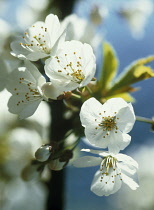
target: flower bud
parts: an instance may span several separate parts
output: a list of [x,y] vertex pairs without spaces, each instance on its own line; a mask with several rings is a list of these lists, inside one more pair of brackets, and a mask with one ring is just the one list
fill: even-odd
[[51,152],[52,146],[48,145],[42,145],[35,153],[35,157],[38,161],[43,162],[47,160],[48,160],[48,159],[51,154]]
[[49,163],[49,168],[52,170],[58,171],[63,169],[68,163],[69,161],[73,156],[73,152],[70,150],[65,150],[61,155],[59,158],[51,160]]
[[49,164],[49,167],[51,170],[58,171],[63,169],[66,163],[67,162],[62,162],[58,160],[60,159],[54,159],[56,160],[51,160]]
[[47,99],[55,99],[56,100],[58,96],[62,94],[63,92],[60,88],[56,88],[51,82],[48,82],[44,84],[41,88],[43,95],[44,98]]

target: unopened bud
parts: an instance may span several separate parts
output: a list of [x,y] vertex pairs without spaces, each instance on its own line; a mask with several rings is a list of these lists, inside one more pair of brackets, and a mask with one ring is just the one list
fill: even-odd
[[38,161],[43,162],[47,160],[48,160],[49,156],[50,158],[52,146],[48,145],[42,145],[35,153],[35,157]]
[[59,159],[54,159],[56,160],[51,160],[49,164],[49,168],[52,170],[58,171],[63,169],[66,163],[67,162],[60,162]]
[[42,93],[46,101],[46,99],[53,99],[57,100],[57,97],[62,94],[63,91],[59,88],[55,87],[51,82],[48,82],[46,83],[41,87]]

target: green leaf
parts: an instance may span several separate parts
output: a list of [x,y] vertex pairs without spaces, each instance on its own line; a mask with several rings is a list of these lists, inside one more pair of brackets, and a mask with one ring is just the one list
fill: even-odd
[[142,80],[148,79],[149,78],[154,77],[154,73],[151,67],[150,66],[146,66],[144,65],[154,60],[154,56],[151,56],[146,58],[140,59],[136,61],[125,70],[123,74],[119,76],[109,91],[110,94],[114,92],[114,93],[118,93],[123,92],[127,90],[128,90],[129,93],[130,85],[131,85]]
[[115,76],[117,72],[118,63],[118,59],[117,58],[114,50],[110,44],[106,42],[103,45],[103,63],[102,70],[99,82],[99,88],[104,90],[105,91],[110,86],[110,82],[112,81]]

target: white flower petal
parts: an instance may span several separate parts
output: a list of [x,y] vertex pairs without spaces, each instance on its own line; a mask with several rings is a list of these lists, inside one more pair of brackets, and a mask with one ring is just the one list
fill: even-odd
[[18,101],[20,101],[18,100],[23,101],[23,98],[25,101],[25,97],[20,97],[20,98],[16,96],[12,95],[14,96],[11,96],[8,102],[9,111],[12,113],[17,114],[18,114],[20,119],[23,119],[28,117],[32,115],[35,111],[42,100],[43,99],[40,99],[36,101],[30,102],[26,104],[22,103],[24,104],[21,103],[19,107],[17,104]]
[[32,103],[27,105],[27,106],[23,108],[21,112],[19,114],[19,119],[24,119],[29,117],[34,114],[34,113],[42,100],[41,98],[40,100],[38,100]]
[[123,108],[118,112],[117,117],[119,117],[118,121],[117,122],[118,128],[122,131],[126,133],[127,133],[131,131],[136,119],[135,116],[133,108],[131,104],[129,102],[128,106]]
[[101,121],[101,118],[99,114],[101,111],[102,113],[102,104],[94,98],[93,97],[84,102],[81,108],[80,114],[80,118],[81,122],[84,127],[87,125],[92,124],[92,125],[95,124],[94,127],[96,124],[96,126],[101,122],[96,122],[95,119],[100,119]]
[[131,140],[131,136],[127,134],[123,133],[122,133],[119,131],[117,131],[117,133],[111,131],[107,136],[106,133],[108,132],[103,132],[103,129],[100,128],[96,129],[94,129],[98,126],[94,127],[92,126],[94,125],[88,125],[85,129],[85,135],[88,141],[94,146],[104,148],[108,147],[110,152],[117,154],[120,150],[122,150],[128,146]]
[[68,16],[62,21],[62,25],[65,27],[67,27],[66,40],[68,41],[73,40],[77,40],[82,42],[83,43],[87,43],[91,45],[94,49],[97,49],[98,45],[102,42],[102,36],[101,36],[98,34],[96,34],[94,25],[90,22],[83,18],[78,17],[76,14],[72,14]]
[[[48,56],[47,55],[47,54],[40,52],[31,52],[33,53],[29,53],[26,57],[28,60],[32,61],[36,61],[40,59],[42,59]],[[20,58],[20,57],[19,56],[19,58]]]
[[120,162],[122,163],[117,163],[118,167],[122,170],[123,173],[127,173],[126,172],[130,174],[131,175],[132,175],[136,173],[136,168],[134,166],[126,164],[127,163],[124,163]]
[[60,36],[56,36],[62,32],[62,31],[60,27],[60,23],[58,17],[56,15],[50,14],[46,17],[45,21],[45,25],[48,26],[48,32],[50,39],[50,47],[53,47],[55,43],[59,37]]
[[111,114],[109,115],[112,115],[116,112],[117,113],[123,108],[128,106],[128,103],[121,98],[112,98],[108,100],[103,104],[103,109],[107,111],[109,111],[107,112]]
[[125,164],[131,165],[137,169],[138,169],[138,164],[134,159],[129,156],[125,154],[120,154],[122,153],[116,155],[116,156],[119,162],[120,161],[127,163]]
[[113,171],[108,175],[104,175],[103,179],[101,179],[101,172],[99,171],[97,171],[92,182],[91,187],[91,191],[97,195],[100,196],[109,196],[109,195],[114,193],[120,189],[122,182],[119,177],[119,176],[114,177],[115,172]]
[[25,66],[27,69],[35,79],[37,83],[38,80],[40,80],[40,78],[43,78],[42,83],[45,83],[46,81],[44,77],[42,76],[37,68],[37,67],[27,60],[26,62],[25,60]]
[[116,154],[121,150],[125,149],[129,144],[131,140],[131,136],[127,134],[123,133],[122,133],[119,131],[116,132],[118,133],[112,132],[108,137],[108,142],[109,140],[108,146],[109,152]]
[[136,190],[139,186],[134,180],[123,173],[122,175],[122,179],[125,184],[129,186],[132,190]]
[[9,110],[11,113],[18,114],[20,118],[23,118],[31,116],[35,111],[39,104],[43,99],[42,93],[40,91],[41,86],[45,83],[45,80],[33,64],[26,62],[25,65],[27,67],[20,67],[12,72],[9,76],[8,78],[7,87],[8,91],[12,93],[12,95],[8,103]]
[[102,132],[104,131],[100,129],[96,130],[95,128],[97,128],[92,126],[87,126],[85,129],[85,135],[88,141],[94,146],[102,148],[106,148],[108,145],[108,141],[107,143],[106,138],[103,137],[106,136],[106,132]]
[[53,99],[55,99],[56,100],[58,96],[62,94],[63,92],[60,88],[56,88],[52,83],[48,82],[44,84],[41,88],[44,98],[50,99],[48,98]]
[[11,49],[12,49],[11,54],[14,56],[24,60],[25,59],[26,59],[27,54],[28,56],[28,51],[20,45],[20,44],[22,40],[20,36],[17,40],[13,41],[10,45]]
[[77,159],[74,161],[73,160],[73,165],[76,167],[85,167],[96,166],[100,164],[102,160],[103,159],[99,157],[89,156],[85,156],[81,157]]

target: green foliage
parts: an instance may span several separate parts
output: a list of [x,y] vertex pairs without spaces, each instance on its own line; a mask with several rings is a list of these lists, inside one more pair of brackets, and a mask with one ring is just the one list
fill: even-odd
[[118,59],[117,58],[114,50],[110,44],[106,42],[103,45],[103,63],[102,70],[100,78],[99,83],[100,88],[104,90],[108,89],[110,83],[114,78],[117,72],[118,63]]
[[101,94],[101,98],[107,99],[113,97],[121,97],[127,101],[132,101],[134,100],[132,96],[129,93],[136,91],[138,89],[131,86],[133,84],[138,82],[149,78],[154,77],[154,73],[151,67],[146,65],[147,64],[153,61],[154,61],[154,56],[150,56],[145,58],[140,59],[134,62],[125,69],[123,73],[116,78],[115,78],[117,74],[118,60],[114,51],[114,50],[109,43],[104,43],[103,46],[104,53],[103,54],[103,65],[101,74],[100,78],[98,82],[98,86],[97,93],[100,92]]
[[136,61],[127,68],[126,69],[123,74],[119,76],[113,85],[110,90],[110,93],[118,93],[126,91],[131,92],[135,90],[129,85],[131,85],[142,80],[148,79],[149,78],[154,77],[154,73],[151,67],[150,66],[146,66],[144,65],[154,60],[154,56],[151,56],[146,58],[140,59]]

